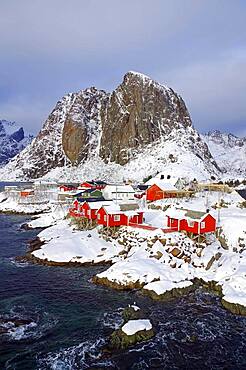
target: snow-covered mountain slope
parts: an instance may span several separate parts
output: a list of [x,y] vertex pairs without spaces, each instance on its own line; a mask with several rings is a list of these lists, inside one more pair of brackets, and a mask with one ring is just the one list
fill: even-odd
[[204,140],[207,144],[214,158],[221,169],[230,177],[246,177],[246,137],[242,138],[237,137],[232,134],[228,134],[218,131],[214,131],[206,134],[202,135]]
[[157,171],[169,170],[174,171],[180,176],[203,178],[208,178],[212,175],[218,175],[220,171],[206,144],[193,126],[188,110],[182,98],[170,88],[159,84],[148,77],[136,72],[128,72],[124,77],[122,83],[110,94],[92,87],[66,96],[61,99],[49,116],[35,140],[0,172],[0,179],[31,179],[45,176],[50,178],[64,180],[68,180],[85,178],[90,179],[121,180],[125,179],[140,180],[149,175],[155,175]]
[[23,150],[32,140],[33,136],[25,133],[23,128],[19,126],[14,122],[12,122],[5,120],[0,120],[0,166],[4,165],[12,158],[17,154]]

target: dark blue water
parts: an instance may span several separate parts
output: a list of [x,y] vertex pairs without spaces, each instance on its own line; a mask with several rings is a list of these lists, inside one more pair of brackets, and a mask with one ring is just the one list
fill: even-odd
[[[22,216],[0,215],[0,318],[11,320],[18,318],[29,320],[27,324],[14,329],[8,334],[0,335],[0,369],[26,370],[31,369],[114,369],[246,369],[246,318],[233,315],[222,308],[218,297],[200,290],[185,297],[166,303],[156,303],[137,292],[118,292],[91,284],[90,278],[104,268],[67,268],[49,267],[27,264],[18,264],[14,262],[14,257],[25,253],[27,241],[36,235],[36,231],[19,231],[19,225],[28,219]],[[112,331],[120,322],[120,309],[133,301],[146,311],[146,317],[151,319],[158,334],[154,339],[144,344],[140,344],[133,349],[113,354],[106,359],[103,355],[101,349]]]

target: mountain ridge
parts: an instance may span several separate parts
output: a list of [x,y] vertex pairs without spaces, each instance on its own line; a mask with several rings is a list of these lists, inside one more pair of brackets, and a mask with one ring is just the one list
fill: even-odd
[[[191,163],[199,170],[202,178],[220,174],[220,170],[209,150],[207,145],[194,127],[184,100],[171,88],[160,84],[149,77],[137,72],[130,71],[125,74],[121,83],[111,93],[91,87],[78,92],[68,94],[59,100],[45,122],[39,133],[32,143],[13,159],[0,174],[1,178],[9,178],[13,175],[17,178],[30,179],[53,176],[64,176],[64,165],[72,177],[83,174],[90,175],[85,170],[90,162],[93,167],[100,163],[101,168],[90,168],[95,177],[106,177],[101,172],[102,167],[110,180],[113,171],[117,171],[120,175],[120,180],[130,177],[139,177],[138,172],[145,176],[148,171],[151,175],[158,171],[162,171],[170,165],[179,172],[193,177]],[[145,162],[146,170],[142,167]]]

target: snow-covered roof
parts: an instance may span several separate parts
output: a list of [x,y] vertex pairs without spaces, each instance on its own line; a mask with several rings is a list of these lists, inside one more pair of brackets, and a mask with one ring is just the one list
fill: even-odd
[[131,185],[106,185],[106,187],[102,190],[106,192],[125,193],[136,193]]
[[190,219],[198,221],[200,221],[209,213],[200,211],[186,209],[173,207],[171,207],[167,209],[166,214],[168,216],[171,218],[178,219]]
[[177,188],[173,185],[172,184],[165,181],[166,180],[155,179],[151,185],[157,185],[160,189],[164,191],[164,190],[168,191],[167,190],[173,191],[173,190],[177,191]]
[[110,201],[104,200],[106,201],[90,202],[88,203],[91,209],[99,209],[103,206],[110,206],[112,203],[112,201]]
[[103,207],[107,213],[114,214],[124,213],[120,210],[120,206],[114,203],[113,204],[105,205],[103,205]]

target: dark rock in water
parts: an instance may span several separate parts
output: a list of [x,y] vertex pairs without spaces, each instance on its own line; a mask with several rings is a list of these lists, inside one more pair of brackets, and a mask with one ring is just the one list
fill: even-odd
[[135,310],[132,306],[128,306],[130,307],[127,307],[123,310],[122,315],[124,322],[125,323],[129,321],[130,320],[134,320],[143,318],[144,314],[143,315],[142,310]]
[[38,238],[40,237],[38,237],[34,238],[35,239],[29,241],[29,252],[32,252],[38,249],[40,249],[40,248],[45,242],[46,241],[42,241]]
[[22,230],[31,230],[32,228],[26,223],[25,223],[21,225],[20,228]]
[[16,262],[21,263],[25,263],[29,261],[28,257],[26,256],[16,256],[15,259]]
[[25,319],[17,317],[8,318],[0,318],[0,335],[3,334],[7,334],[11,328],[11,330],[14,328],[19,328],[17,327],[28,325],[32,323],[32,320],[28,319]]
[[[132,335],[127,335],[122,329],[126,323],[132,320],[146,319],[145,316],[141,309],[136,309],[132,306],[127,306],[122,312],[122,316],[124,321],[120,328],[116,330],[110,335],[109,342],[109,346],[105,348],[105,352],[116,350],[125,349],[138,343],[144,341],[151,339],[155,335],[154,331],[152,327],[148,330],[140,330]],[[138,306],[133,305],[136,307]]]
[[111,334],[110,341],[110,348],[114,349],[115,350],[125,349],[136,344],[140,342],[146,341],[152,338],[155,334],[153,329],[139,331],[132,335],[128,335],[123,332],[122,329],[117,330]]
[[242,305],[234,303],[229,302],[225,300],[222,298],[221,302],[223,306],[224,307],[228,310],[237,315],[239,315],[246,316],[246,307]]
[[192,291],[196,288],[194,285],[191,285],[186,287],[180,288],[174,288],[165,292],[166,293],[161,294],[157,294],[155,291],[151,290],[144,289],[141,291],[144,295],[148,295],[149,296],[154,300],[169,300],[173,298],[177,298],[183,295],[185,295]]

